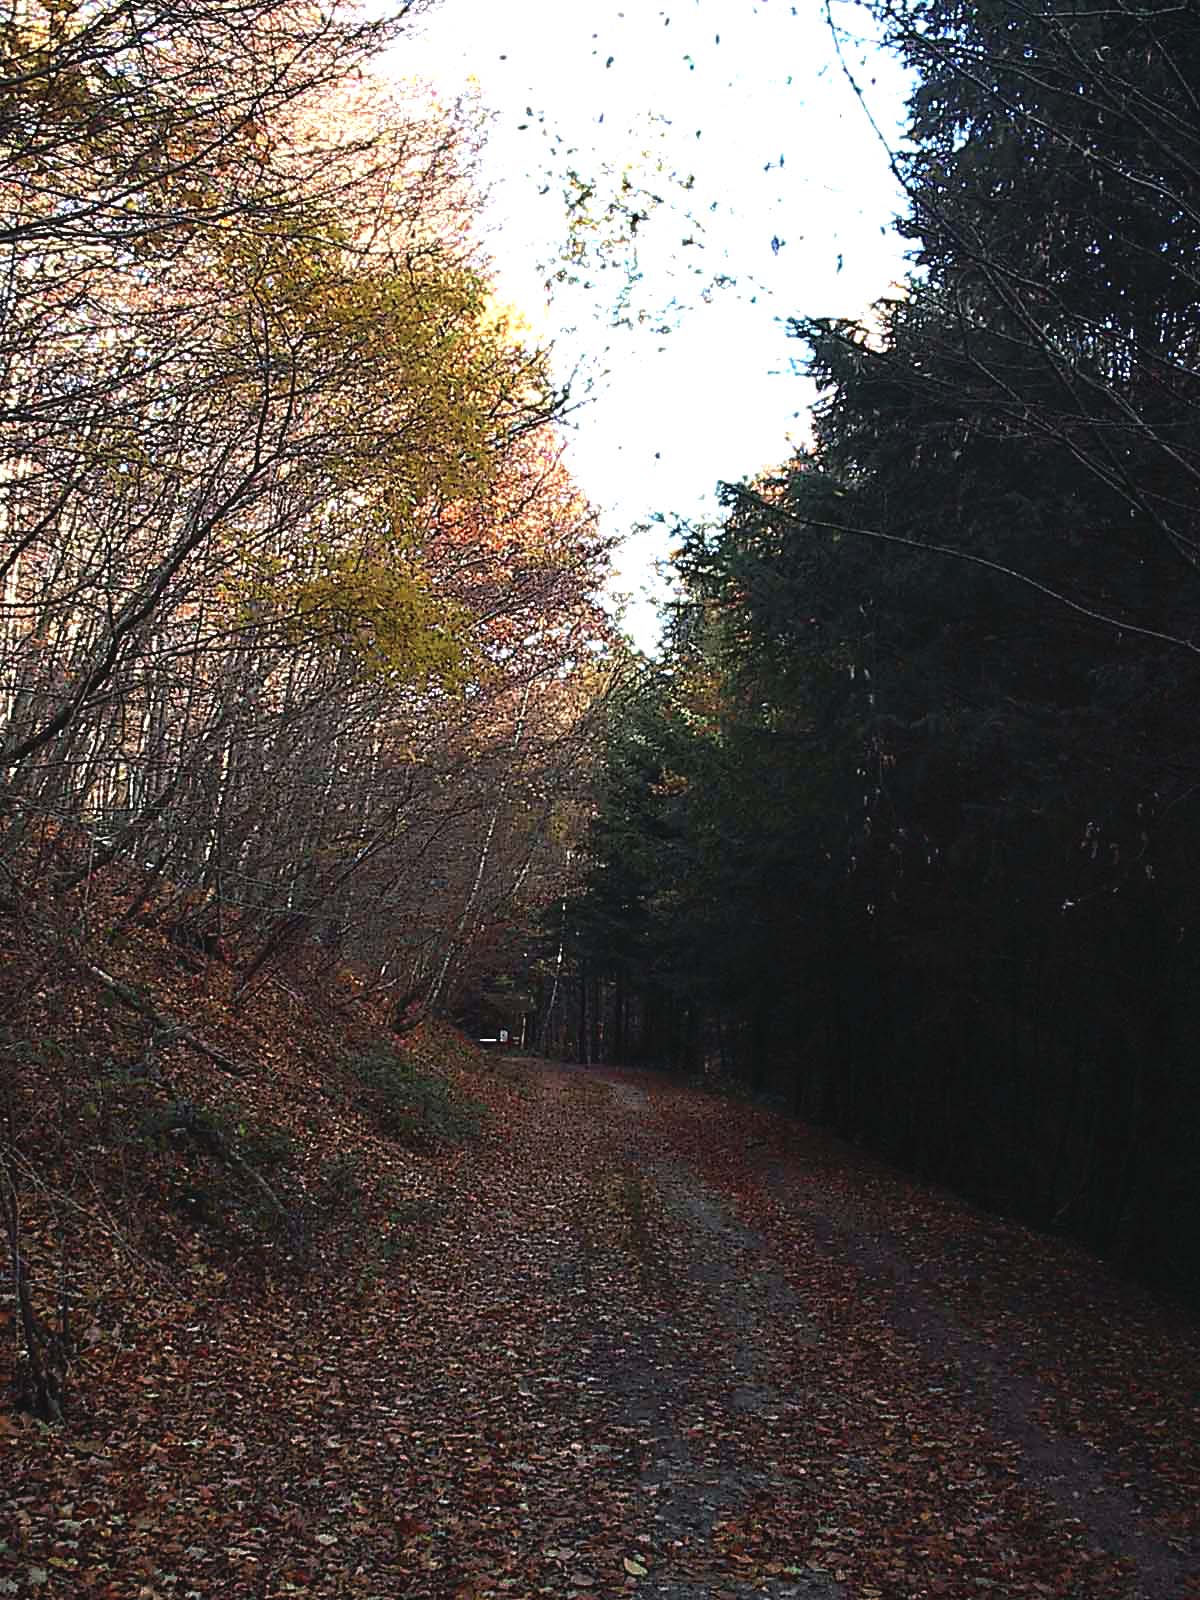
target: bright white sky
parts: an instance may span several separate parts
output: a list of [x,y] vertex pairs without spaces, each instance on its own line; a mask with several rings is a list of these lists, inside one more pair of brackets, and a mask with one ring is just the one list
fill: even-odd
[[[884,152],[837,61],[820,0],[446,0],[416,24],[392,56],[396,73],[430,79],[443,101],[471,91],[492,115],[484,175],[493,190],[488,239],[501,289],[555,345],[560,377],[580,367],[596,379],[589,402],[576,413],[569,449],[571,469],[610,531],[627,537],[617,559],[617,588],[633,596],[625,625],[640,647],[651,648],[657,633],[647,588],[655,588],[654,562],[667,554],[670,520],[712,515],[717,480],[737,480],[787,459],[791,442],[806,439],[813,387],[792,369],[802,350],[784,331],[788,316],[861,315],[904,271],[903,244],[888,226],[902,204]],[[590,177],[606,166],[618,173],[628,167],[666,201],[641,228],[635,306],[650,315],[634,328],[614,328],[609,311],[620,274],[602,271],[592,292],[578,286],[545,298],[546,265],[566,235],[560,173],[570,165]],[[881,128],[894,143],[903,111],[904,79],[891,59],[851,46],[846,54]],[[863,26],[863,10],[838,0],[834,12],[842,26]],[[688,192],[655,169],[696,180]],[[657,512],[668,520],[631,535]],[[702,294],[721,273],[735,281]]]

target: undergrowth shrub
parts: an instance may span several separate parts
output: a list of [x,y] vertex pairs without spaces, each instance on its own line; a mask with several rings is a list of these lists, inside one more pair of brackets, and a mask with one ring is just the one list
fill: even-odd
[[232,1121],[240,1155],[253,1167],[266,1172],[295,1167],[298,1153],[294,1140],[284,1129],[267,1122],[251,1122],[236,1114],[236,1108],[229,1108],[228,1113]]
[[160,1151],[174,1153],[180,1166],[175,1207],[197,1223],[227,1227],[232,1224],[248,1225],[251,1232],[298,1245],[303,1230],[298,1196],[291,1178],[298,1153],[288,1133],[270,1123],[253,1121],[236,1105],[208,1108],[187,1100],[173,1100],[142,1118],[138,1138]]
[[316,1199],[323,1209],[334,1211],[347,1211],[356,1216],[361,1209],[365,1195],[362,1157],[356,1150],[337,1150],[322,1166]]
[[484,1107],[462,1095],[447,1079],[435,1072],[421,1069],[387,1045],[379,1044],[345,1058],[349,1074],[367,1091],[366,1102],[383,1133],[415,1148],[427,1148],[442,1144],[461,1144],[479,1135],[486,1114]]
[[297,1154],[294,1142],[285,1130],[271,1123],[252,1120],[236,1103],[207,1108],[188,1101],[174,1100],[150,1113],[141,1121],[141,1137],[162,1145],[176,1137],[226,1161],[243,1163],[256,1170],[269,1171],[296,1165]]
[[441,1216],[442,1209],[438,1202],[429,1197],[413,1197],[394,1201],[387,1213],[387,1221],[390,1231],[389,1238],[394,1244],[408,1242],[413,1231],[428,1227]]

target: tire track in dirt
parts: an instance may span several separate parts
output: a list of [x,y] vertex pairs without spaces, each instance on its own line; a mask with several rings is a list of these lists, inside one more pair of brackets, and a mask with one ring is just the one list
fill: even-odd
[[[703,1433],[680,1424],[702,1396],[715,1395],[728,1423],[751,1413],[770,1413],[786,1404],[786,1396],[763,1372],[762,1354],[779,1335],[767,1320],[784,1318],[802,1348],[815,1342],[815,1330],[802,1318],[799,1297],[764,1261],[764,1241],[732,1219],[710,1189],[682,1163],[658,1155],[645,1135],[646,1092],[621,1079],[595,1072],[589,1081],[607,1083],[620,1124],[618,1142],[631,1166],[653,1185],[673,1228],[674,1296],[685,1287],[705,1304],[703,1322],[710,1336],[704,1363],[676,1337],[666,1339],[675,1359],[665,1358],[657,1340],[647,1341],[636,1369],[627,1362],[608,1365],[606,1377],[634,1420],[653,1427],[653,1450],[642,1472],[643,1487],[656,1499],[655,1521],[668,1545],[697,1537],[710,1541],[723,1519],[738,1515],[759,1500],[788,1492],[787,1480],[737,1451],[701,1449],[695,1440],[730,1438],[735,1430],[710,1419]],[[765,1595],[777,1600],[840,1600],[846,1591],[825,1570],[792,1566],[787,1575],[744,1586],[721,1581],[719,1593],[742,1600]],[[712,1579],[653,1579],[644,1588],[661,1600],[706,1600],[719,1576]]]

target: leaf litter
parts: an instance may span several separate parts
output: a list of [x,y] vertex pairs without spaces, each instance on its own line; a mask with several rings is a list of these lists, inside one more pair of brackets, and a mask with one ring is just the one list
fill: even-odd
[[[226,1043],[254,1066],[238,1093],[292,1137],[313,1174],[346,1142],[392,1184],[389,1213],[367,1194],[365,1218],[321,1236],[302,1272],[281,1243],[254,1254],[180,1220],[167,1204],[158,1168],[105,1166],[80,1214],[74,1271],[88,1317],[65,1427],[8,1417],[0,1431],[0,1593],[124,1600],[346,1596],[481,1600],[485,1597],[646,1595],[671,1600],[806,1596],[811,1600],[1054,1597],[1058,1600],[1188,1600],[1197,1596],[1200,1344],[1187,1323],[1076,1251],[922,1188],[814,1131],[652,1076],[478,1060],[466,1047],[440,1071],[488,1109],[482,1136],[457,1148],[398,1150],[320,1064],[337,1030],[279,994],[274,1017],[256,1011]],[[212,1092],[210,1066],[176,1065],[191,1092]],[[307,1030],[308,1054],[281,1049],[288,1027]],[[398,1191],[420,1222],[395,1229]],[[372,1254],[373,1230],[396,1247]],[[33,1253],[48,1260],[48,1223]]]

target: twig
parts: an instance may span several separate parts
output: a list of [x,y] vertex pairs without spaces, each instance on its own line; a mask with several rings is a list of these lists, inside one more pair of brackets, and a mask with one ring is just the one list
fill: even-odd
[[256,1187],[278,1217],[286,1222],[290,1220],[288,1210],[271,1187],[229,1143],[203,1110],[186,1101],[177,1101],[170,1107],[163,1130],[184,1132],[241,1174],[244,1179]]
[[227,1074],[237,1077],[245,1076],[247,1070],[244,1066],[215,1048],[180,1021],[156,1009],[146,997],[128,985],[116,979],[89,961],[81,959],[80,964],[85,972],[106,987],[117,999],[150,1021],[158,1033],[173,1039],[180,1039]]

